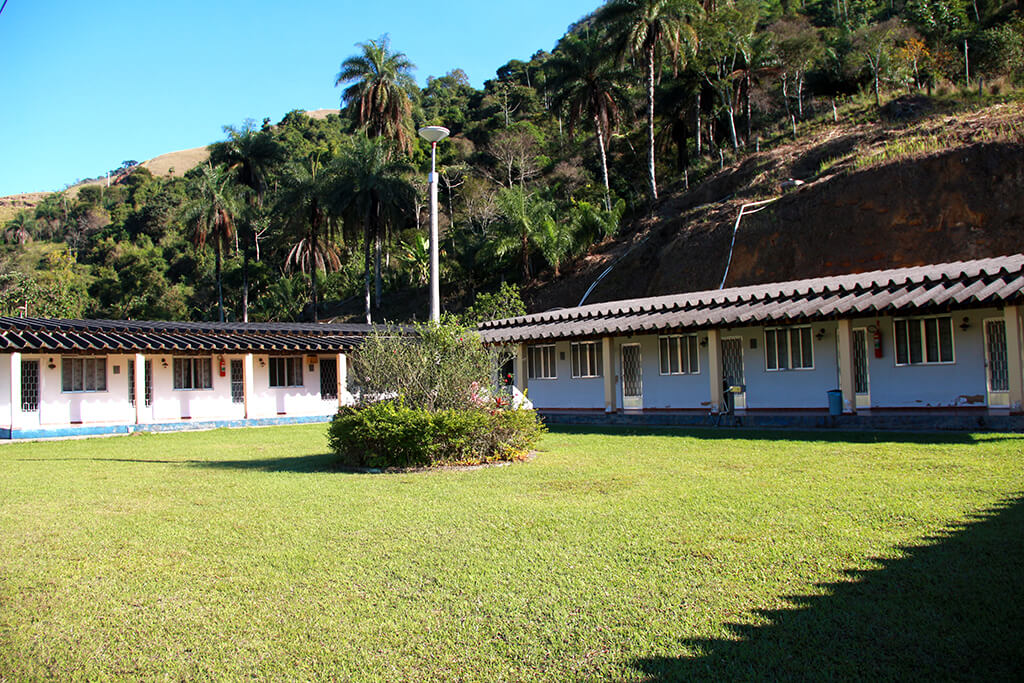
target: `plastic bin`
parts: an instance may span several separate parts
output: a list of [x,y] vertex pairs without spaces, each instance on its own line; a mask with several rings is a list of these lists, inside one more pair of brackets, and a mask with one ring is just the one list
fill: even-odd
[[843,411],[843,399],[841,390],[836,389],[827,391],[829,414],[832,416],[840,416]]

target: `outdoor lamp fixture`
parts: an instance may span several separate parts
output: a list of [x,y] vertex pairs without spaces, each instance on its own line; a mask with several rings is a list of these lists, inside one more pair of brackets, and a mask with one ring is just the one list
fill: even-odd
[[971,327],[970,323],[969,318],[965,316],[962,322],[959,326],[961,330],[965,331],[969,329]]
[[438,143],[449,135],[450,131],[446,128],[439,126],[428,126],[419,129],[418,134],[424,139],[431,143],[431,171],[428,177],[430,200],[430,281],[431,297],[430,320],[438,323],[440,314],[438,248],[438,176],[436,172],[436,147]]
[[707,347],[708,345],[708,337],[704,337],[700,339],[700,346],[703,347]]
[[165,358],[161,358],[161,364],[163,368],[167,368],[168,366],[167,359]]
[[53,358],[52,357],[48,359],[48,366],[46,366],[50,369],[55,369],[56,367],[55,363]]
[[822,327],[815,336],[818,341],[822,340],[826,335],[826,330]]

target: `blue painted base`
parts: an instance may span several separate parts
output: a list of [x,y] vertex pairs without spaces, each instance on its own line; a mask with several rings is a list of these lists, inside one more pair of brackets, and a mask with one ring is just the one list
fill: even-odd
[[205,430],[223,428],[238,428],[258,426],[323,423],[329,422],[335,415],[262,418],[229,420],[115,425],[86,425],[55,428],[12,429],[0,426],[0,439],[37,439],[126,434],[137,432],[168,432]]
[[827,414],[755,414],[715,416],[706,414],[658,413],[585,413],[551,412],[539,410],[544,422],[550,425],[658,426],[701,427],[733,427],[803,429],[934,431],[981,431],[1024,432],[1024,416],[978,414],[968,415],[930,414],[887,414],[831,416]]

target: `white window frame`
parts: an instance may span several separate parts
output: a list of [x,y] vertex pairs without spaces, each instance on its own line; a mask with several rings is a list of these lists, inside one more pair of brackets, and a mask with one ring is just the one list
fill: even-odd
[[527,348],[528,379],[534,380],[547,379],[557,379],[556,350],[556,344],[544,344],[542,345],[532,345]]
[[[773,327],[764,329],[765,371],[770,372],[777,372],[795,370],[801,370],[806,371],[815,369],[814,345],[814,337],[811,326],[791,326],[789,327]],[[780,336],[784,336],[787,347],[784,368],[780,363],[779,346],[778,342]],[[805,344],[810,351],[810,364],[805,366],[802,352]],[[800,352],[794,355],[794,340],[799,342]],[[773,338],[769,342],[769,336]]]
[[[268,383],[271,388],[292,388],[304,386],[303,360],[302,356],[273,356],[268,359]],[[277,383],[275,383],[275,373],[277,377]],[[292,382],[288,379],[290,373]],[[284,383],[280,383],[283,378]]]
[[[107,357],[91,357],[87,356],[81,357],[66,357],[62,357],[61,378],[62,393],[101,393],[107,391]],[[92,388],[88,388],[86,371],[92,363]],[[71,388],[68,387],[65,369],[70,364],[71,369]],[[81,388],[75,388],[75,370],[78,366],[78,376],[81,381]],[[102,386],[99,386],[98,380],[102,380]]]
[[[174,391],[207,391],[213,389],[212,357],[173,357],[172,362],[172,386]],[[189,386],[185,386],[184,376],[187,371]],[[208,379],[208,386],[203,386]],[[179,367],[183,369],[179,374]]]
[[[679,375],[695,375],[700,374],[700,360],[698,334],[678,334],[676,335],[659,335],[659,372],[662,376]],[[672,364],[675,359],[677,370],[672,370]],[[669,355],[666,360],[666,348]],[[664,371],[667,366],[668,372]]]
[[586,378],[597,378],[602,376],[602,360],[603,362],[601,343],[597,341],[588,341],[571,343],[571,377],[575,379]]
[[[923,365],[951,365],[956,363],[955,340],[955,332],[952,315],[939,315],[908,318],[893,318],[893,362],[896,367],[907,367]],[[940,326],[944,320],[948,326],[950,360],[942,360],[941,333]],[[935,348],[937,359],[929,360],[928,353],[929,322],[934,322]],[[920,360],[914,362],[911,344],[911,331],[913,326],[917,326],[918,334],[917,343],[919,347]],[[898,329],[901,324],[907,326],[904,335],[904,341],[905,361],[899,361],[901,353]]]

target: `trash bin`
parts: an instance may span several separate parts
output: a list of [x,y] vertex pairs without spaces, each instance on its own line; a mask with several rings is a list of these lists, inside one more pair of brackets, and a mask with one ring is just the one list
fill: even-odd
[[842,414],[843,403],[842,392],[841,390],[836,389],[827,391],[829,414],[832,416],[838,416]]

